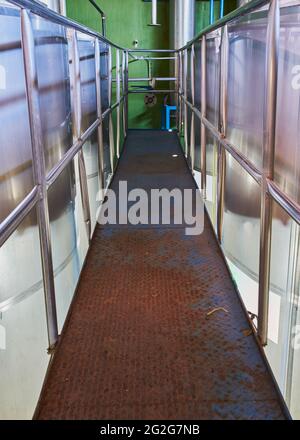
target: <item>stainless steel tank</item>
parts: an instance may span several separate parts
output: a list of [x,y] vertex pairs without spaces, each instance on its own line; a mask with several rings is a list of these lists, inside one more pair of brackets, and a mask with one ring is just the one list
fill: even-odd
[[177,49],[183,46],[194,37],[195,31],[195,0],[172,0],[170,3],[170,48],[174,48]]

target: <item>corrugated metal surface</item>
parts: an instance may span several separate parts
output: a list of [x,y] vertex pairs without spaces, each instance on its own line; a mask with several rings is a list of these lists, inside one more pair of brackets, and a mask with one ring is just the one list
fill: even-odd
[[[209,223],[206,217],[204,232],[197,236],[185,236],[183,228],[127,228],[107,227],[97,228],[74,302],[46,382],[37,413],[38,419],[280,419],[284,417],[279,402],[279,398],[253,335],[248,333],[249,325]],[[183,156],[176,173],[170,172],[170,153],[179,147],[173,134],[149,131],[130,131],[113,185],[127,174],[127,181],[143,184],[152,174],[152,186],[157,188],[160,182],[183,188],[192,181],[182,177],[188,172]],[[160,156],[159,179],[153,167]],[[216,307],[224,307],[227,312],[220,310],[208,316],[207,313]]]

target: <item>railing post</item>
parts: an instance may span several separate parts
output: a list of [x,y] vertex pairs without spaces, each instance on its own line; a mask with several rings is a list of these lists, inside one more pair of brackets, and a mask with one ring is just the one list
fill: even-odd
[[261,187],[261,214],[260,237],[259,287],[258,314],[258,336],[262,345],[266,345],[268,337],[268,319],[269,297],[270,271],[271,238],[272,224],[272,197],[268,194],[267,183],[267,179],[273,180],[274,174],[275,127],[276,123],[277,74],[278,66],[279,39],[280,17],[278,0],[271,0],[268,15],[266,58],[266,88],[264,114],[264,132],[263,155],[263,169]]
[[[114,136],[113,125],[112,112],[110,112],[109,115],[109,139],[110,153],[111,173],[114,173],[114,154],[115,156]],[[108,53],[108,97],[109,107],[111,107],[112,103],[112,55],[111,46],[109,46]]]
[[[228,29],[226,24],[222,30],[221,53],[220,80],[220,102],[219,113],[220,111],[219,122],[220,126],[219,129],[223,138],[225,138],[227,133],[227,101],[228,79],[229,46]],[[222,239],[223,218],[224,210],[224,195],[225,183],[226,161],[226,153],[224,148],[219,142],[218,147],[218,173],[217,178],[218,182],[217,189],[217,234],[219,242],[221,243]]]
[[125,106],[125,126],[126,136],[127,134],[128,129],[129,113],[129,102],[128,96],[129,88],[128,84],[129,74],[129,56],[128,51],[125,51],[125,96],[124,100]]
[[179,110],[178,121],[178,132],[180,137],[182,133],[182,116],[183,118],[182,111],[182,98],[183,88],[182,83],[183,71],[182,52],[180,51],[178,52],[179,60],[179,73],[178,71],[179,79],[178,89],[179,93],[179,98],[178,103],[179,107],[178,112]]
[[[191,113],[191,122],[190,143],[190,151],[191,169],[194,174],[195,151],[195,115],[193,110]],[[191,83],[191,96],[193,108],[195,105],[195,54],[194,43],[191,48],[191,57],[190,61],[191,77],[190,79]]]
[[125,140],[126,135],[126,131],[125,126],[126,122],[125,113],[125,75],[125,51],[122,51],[122,95],[124,99],[123,100],[122,107],[122,111],[123,129],[123,134]]
[[[120,102],[121,93],[120,90],[120,54],[119,49],[116,49],[116,96],[117,102],[121,103]],[[119,158],[120,154],[120,103],[117,107],[117,135],[116,144],[117,154],[117,158]]]
[[[201,113],[202,117],[206,117],[206,38],[204,34],[201,43]],[[206,197],[206,138],[206,128],[203,122],[201,122],[201,187],[203,199],[207,198]]]
[[[81,98],[81,87],[80,64],[80,60],[77,35],[76,30],[72,30],[72,56],[73,76],[73,106],[74,134],[75,140],[81,139],[82,129],[82,121]],[[78,153],[78,157],[79,177],[81,193],[83,213],[88,239],[91,240],[91,220],[89,200],[88,191],[86,170],[83,149],[81,148]]]
[[42,129],[40,112],[38,82],[35,55],[35,48],[33,31],[29,13],[26,9],[21,9],[21,35],[23,52],[28,108],[32,147],[34,176],[35,182],[39,189],[40,197],[37,203],[37,213],[40,241],[42,265],[45,299],[47,323],[49,348],[49,352],[53,349],[58,339],[58,329],[53,266],[51,243],[50,224],[46,180],[45,161],[43,147]]
[[188,157],[188,107],[186,103],[187,97],[187,77],[188,57],[188,53],[186,48],[183,53],[184,57],[183,81],[184,96],[185,100],[184,105],[184,140],[185,152],[185,156]]
[[175,74],[176,80],[175,84],[176,94],[176,127],[179,133],[179,116],[180,96],[180,53],[178,52],[176,53],[175,68]]
[[96,92],[97,114],[97,118],[101,121],[97,129],[98,149],[98,165],[99,185],[99,189],[100,201],[103,197],[103,190],[105,186],[104,175],[104,153],[103,136],[102,113],[101,87],[101,71],[100,50],[100,46],[98,38],[95,38],[95,66],[96,88]]

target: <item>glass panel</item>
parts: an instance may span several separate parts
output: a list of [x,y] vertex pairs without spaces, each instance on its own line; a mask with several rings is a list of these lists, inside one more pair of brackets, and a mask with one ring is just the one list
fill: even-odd
[[38,226],[36,214],[33,210],[8,240],[0,249],[0,385],[0,419],[28,419],[32,418],[39,396],[48,365],[49,357],[47,353],[48,342],[41,263]]
[[206,181],[207,187],[205,204],[212,223],[215,228],[216,226],[217,204],[217,164],[218,148],[217,143],[214,137],[210,133],[208,129],[206,129],[206,172],[207,170]]
[[256,181],[237,163],[233,157],[226,153],[226,171],[225,180],[224,203],[223,232],[222,243],[227,260],[244,302],[248,310],[253,313],[257,314],[258,302],[258,281],[259,259],[260,225],[260,188]]
[[299,258],[300,243],[299,226],[293,221],[288,216],[278,204],[274,201],[273,206],[272,235],[271,262],[270,280],[269,315],[268,344],[265,350],[273,371],[293,417],[300,419],[300,383],[299,379],[300,357],[300,345],[299,341],[300,327],[299,304],[299,277],[300,273]]
[[110,117],[106,116],[102,124],[103,135],[104,161],[104,179],[107,185],[109,181],[111,174],[110,150],[109,141],[109,118]]
[[207,107],[206,111],[207,115],[207,119],[218,129],[219,100],[219,93],[220,71],[220,48],[221,34],[219,29],[213,33],[207,35],[206,46],[206,79]]
[[20,14],[18,9],[10,7],[6,7],[0,6],[0,26],[1,30],[0,37],[0,118],[1,122],[0,135],[0,197],[1,201],[0,208],[0,222],[4,220],[8,215],[29,192],[33,187],[32,154],[26,94],[23,58],[20,37]]
[[51,237],[55,278],[55,284],[59,332],[62,329],[77,283],[82,266],[88,247],[88,240],[82,212],[82,206],[78,173],[77,155],[74,162],[67,168],[63,172],[56,181],[50,188],[48,192],[49,210],[51,230]]
[[261,170],[262,164],[263,130],[263,119],[265,88],[265,69],[267,14],[265,11],[258,12],[257,11],[244,16],[230,23],[228,27],[229,33],[229,66],[228,89],[228,127],[227,136],[230,142],[233,144],[242,152]]
[[300,143],[299,139],[300,121],[299,115],[300,87],[300,55],[299,51],[300,43],[300,6],[289,7],[281,8],[280,13],[281,24],[280,31],[279,67],[278,76],[278,87],[276,133],[275,168],[275,180],[284,191],[298,203],[300,203]]
[[97,118],[96,95],[95,70],[95,56],[94,41],[84,40],[79,40],[78,45],[80,61],[81,92],[82,125],[82,131],[84,132]]
[[[201,44],[199,41],[194,44],[195,52],[195,105],[198,110],[201,110]],[[200,138],[201,128],[200,120],[195,115],[195,169],[200,171],[201,161],[201,155],[200,148],[201,142]]]
[[63,27],[32,14],[32,23],[35,37],[37,70],[40,101],[40,107],[45,157],[46,172],[50,171],[72,145],[72,131],[70,89],[68,57],[68,43],[65,30]]
[[97,129],[89,140],[85,143],[83,148],[86,170],[88,187],[90,208],[91,216],[91,227],[93,233],[96,223],[97,213],[100,206],[99,182],[98,161],[98,144]]

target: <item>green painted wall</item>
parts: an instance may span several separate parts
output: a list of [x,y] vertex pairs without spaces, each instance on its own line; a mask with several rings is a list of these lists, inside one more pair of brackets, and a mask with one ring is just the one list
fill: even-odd
[[[151,3],[140,0],[95,0],[107,14],[107,38],[124,47],[133,47],[133,41],[138,39],[138,47],[147,48],[169,48],[169,1],[159,1],[158,6],[158,22],[163,26],[155,27],[148,26],[151,20]],[[129,127],[134,128],[159,128],[161,121],[161,108],[163,100],[163,96],[157,95],[157,105],[150,109],[145,107],[144,102],[144,95],[130,95],[129,100]],[[67,15],[71,18],[101,32],[101,22],[99,14],[87,0],[67,0]],[[209,1],[196,1],[196,34],[209,24]],[[147,67],[146,62],[141,61],[130,64],[130,76],[143,77],[147,76]],[[152,67],[154,76],[169,76],[169,61],[159,62],[155,61]],[[225,14],[234,8],[236,3],[235,0],[225,0]],[[169,88],[168,83],[159,82],[155,87],[160,89]],[[217,20],[219,12],[219,2],[215,1],[215,17]]]
[[[209,0],[202,1],[196,1],[196,17],[195,30],[197,34],[203,29],[209,25],[210,9],[210,4]],[[236,0],[225,0],[224,5],[224,16],[236,8],[237,2]],[[216,22],[219,19],[220,15],[220,1],[214,1],[214,16]]]
[[[151,4],[140,0],[96,0],[107,15],[107,37],[114,42],[119,44],[124,47],[134,48],[133,41],[138,39],[138,47],[143,48],[169,48],[169,6],[168,2],[160,2],[158,10],[158,22],[164,25],[157,27],[152,27],[147,24],[151,22]],[[130,95],[129,100],[129,127],[152,128],[160,128],[160,112],[163,96],[157,96],[158,102],[156,106],[150,109],[145,107],[144,102],[144,95]],[[99,14],[87,0],[67,0],[67,15],[71,18],[84,24],[98,31],[102,29]],[[129,75],[137,77],[147,77],[147,67],[146,62],[141,61],[130,64]],[[168,76],[169,72],[169,65],[167,61],[153,63],[153,75],[157,74],[161,76]],[[163,83],[158,83],[157,88],[163,88],[167,85]]]

